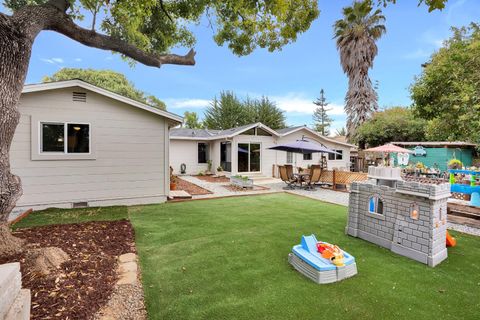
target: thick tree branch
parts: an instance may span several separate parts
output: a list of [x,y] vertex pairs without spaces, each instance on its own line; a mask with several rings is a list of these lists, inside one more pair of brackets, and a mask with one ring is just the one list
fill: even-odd
[[68,37],[85,45],[105,50],[115,51],[143,64],[149,66],[159,67],[164,64],[187,65],[195,65],[195,52],[192,48],[187,55],[182,56],[174,54],[158,54],[148,53],[122,40],[98,33],[94,31],[83,28],[75,24],[69,16],[64,12],[55,7],[47,5],[46,7],[52,11],[49,17],[49,22],[44,28],[58,32]]

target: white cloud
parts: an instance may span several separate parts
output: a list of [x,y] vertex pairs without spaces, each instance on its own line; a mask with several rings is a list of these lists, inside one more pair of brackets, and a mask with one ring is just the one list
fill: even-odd
[[83,61],[82,60],[81,58],[75,58],[74,61],[79,62]]
[[405,59],[411,60],[418,59],[425,59],[429,57],[432,54],[423,49],[417,49],[417,50],[406,54],[402,57]]
[[165,103],[166,103],[168,108],[171,109],[197,109],[204,108],[208,106],[210,102],[210,100],[203,99],[181,98],[172,98],[170,99],[164,99]]
[[64,62],[65,61],[61,58],[49,58],[51,59],[45,58],[41,58],[40,60],[47,63],[52,64],[63,64]]
[[[317,106],[313,102],[314,99],[305,97],[305,95],[301,93],[289,93],[282,96],[275,96],[269,97],[272,101],[276,102],[278,107],[284,111],[288,113],[312,114]],[[344,115],[344,106],[340,104],[334,103],[329,103],[326,109],[332,109],[327,113],[330,115]]]

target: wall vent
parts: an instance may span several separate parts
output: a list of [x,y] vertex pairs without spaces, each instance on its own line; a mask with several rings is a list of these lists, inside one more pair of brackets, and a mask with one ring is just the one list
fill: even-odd
[[88,206],[88,202],[74,202],[76,203],[72,203],[72,208],[87,208]]
[[80,102],[86,102],[87,94],[84,92],[73,92],[72,99],[73,97],[73,101]]

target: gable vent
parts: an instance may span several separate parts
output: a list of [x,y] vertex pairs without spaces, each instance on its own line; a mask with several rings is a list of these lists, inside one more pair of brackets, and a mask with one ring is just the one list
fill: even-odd
[[73,92],[72,99],[73,97],[73,101],[80,102],[86,102],[87,94],[84,92]]

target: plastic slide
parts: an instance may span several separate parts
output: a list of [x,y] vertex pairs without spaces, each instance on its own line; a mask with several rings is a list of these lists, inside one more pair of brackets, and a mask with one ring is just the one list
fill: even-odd
[[446,237],[446,243],[447,247],[455,247],[456,245],[456,239],[450,235],[448,231],[447,230]]

